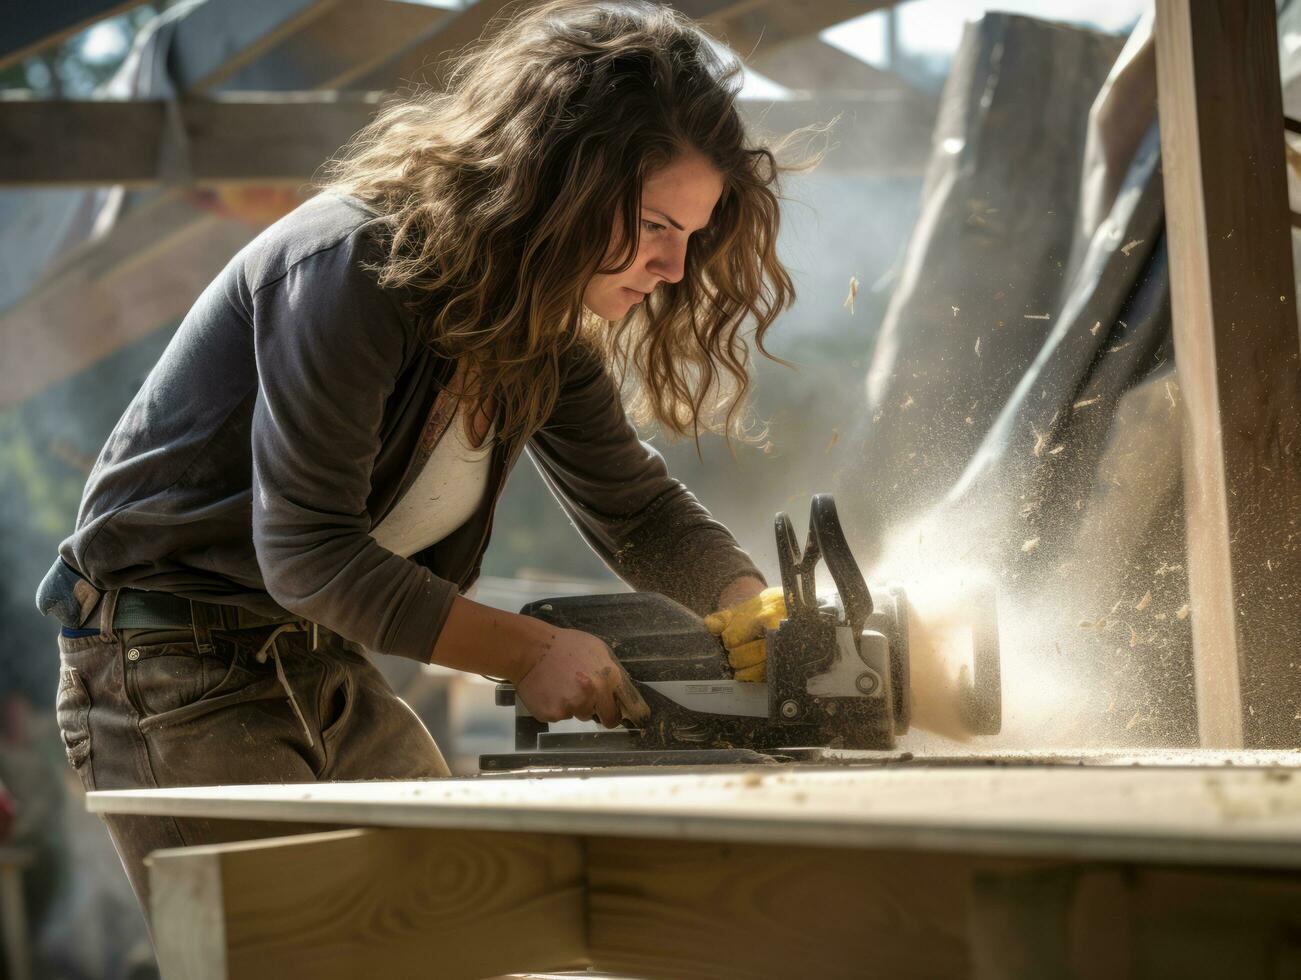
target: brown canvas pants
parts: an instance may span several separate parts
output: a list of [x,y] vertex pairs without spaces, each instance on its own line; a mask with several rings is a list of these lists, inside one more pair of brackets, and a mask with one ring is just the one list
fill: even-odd
[[[274,656],[266,656],[273,627],[212,632],[202,651],[192,629],[125,630],[59,638],[61,665],[56,714],[70,762],[88,791],[204,785],[435,778],[450,774],[440,752],[423,724],[364,655],[322,629],[315,650],[309,632],[283,632],[274,637]],[[321,831],[324,825],[107,815],[103,819],[148,919],[149,889],[144,857],[156,849]]]

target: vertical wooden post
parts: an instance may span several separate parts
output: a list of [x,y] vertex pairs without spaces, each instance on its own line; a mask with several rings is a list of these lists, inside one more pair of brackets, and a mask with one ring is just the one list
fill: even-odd
[[1301,742],[1301,387],[1274,2],[1270,0],[1157,0],[1156,50],[1176,359],[1185,410],[1184,469],[1195,674],[1201,742],[1206,746],[1297,747]]

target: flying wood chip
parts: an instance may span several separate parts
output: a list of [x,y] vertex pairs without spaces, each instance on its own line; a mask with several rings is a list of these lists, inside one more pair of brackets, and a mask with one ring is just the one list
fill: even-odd
[[843,306],[849,311],[851,315],[854,313],[854,306],[859,287],[859,282],[856,277],[851,276],[849,284],[849,291]]

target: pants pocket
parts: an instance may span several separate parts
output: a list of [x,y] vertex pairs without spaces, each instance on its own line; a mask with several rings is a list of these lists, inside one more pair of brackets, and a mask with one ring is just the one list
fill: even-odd
[[323,741],[329,741],[340,732],[352,713],[356,698],[355,691],[355,681],[351,672],[337,667],[325,672],[322,688],[322,696],[319,714],[321,726],[320,733]]
[[74,667],[62,666],[56,697],[56,719],[64,744],[68,762],[77,773],[86,789],[94,790],[94,783],[91,762],[91,742],[89,720],[91,705],[89,695],[83,680],[78,671]]
[[200,654],[192,642],[157,642],[155,636],[138,636],[128,639],[126,677],[128,693],[142,721],[168,715],[205,700],[236,690],[253,679],[254,675],[241,662],[239,652],[233,643],[216,641],[216,654]]

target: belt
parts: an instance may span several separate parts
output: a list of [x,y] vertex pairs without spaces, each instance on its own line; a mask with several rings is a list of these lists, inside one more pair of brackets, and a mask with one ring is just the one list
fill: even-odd
[[211,631],[216,630],[237,630],[272,627],[254,656],[257,662],[264,663],[270,657],[274,662],[277,677],[296,716],[303,728],[309,748],[314,746],[314,738],[288,680],[276,641],[287,632],[310,632],[312,650],[318,646],[318,628],[316,624],[289,614],[271,617],[257,615],[241,607],[191,600],[168,593],[123,589],[101,592],[59,557],[39,586],[36,598],[38,608],[44,615],[53,615],[63,624],[64,636],[82,636],[95,632],[94,623],[98,621],[102,630],[109,619],[113,630],[148,629],[192,629],[196,647],[201,652],[213,650]]
[[147,629],[192,628],[199,617],[209,629],[249,629],[295,622],[301,618],[287,614],[277,617],[267,617],[254,614],[242,607],[191,600],[168,593],[123,589],[118,594],[113,615],[112,628],[117,629]]
[[[239,606],[192,600],[168,593],[126,588],[114,591],[100,591],[62,559],[58,557],[38,587],[36,601],[39,612],[55,617],[68,630],[81,631],[105,626],[110,629],[145,629],[192,628],[205,632],[212,629],[237,630],[306,622],[288,613],[270,617],[255,614]],[[104,615],[111,612],[111,623],[103,623]],[[112,610],[102,608],[105,602],[111,603]]]

